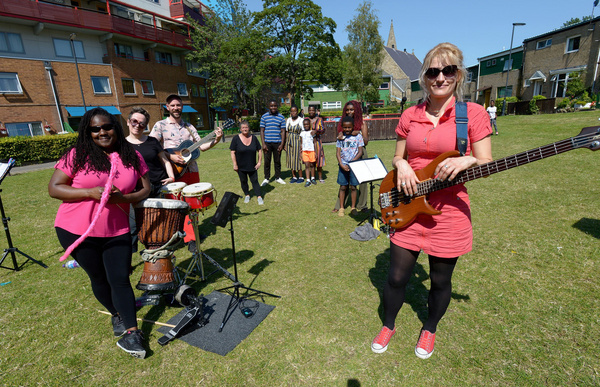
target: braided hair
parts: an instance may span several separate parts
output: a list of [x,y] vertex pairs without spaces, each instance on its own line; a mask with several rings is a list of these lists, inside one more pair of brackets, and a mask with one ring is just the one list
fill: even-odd
[[116,138],[113,151],[118,153],[123,164],[127,168],[134,168],[136,171],[141,172],[140,162],[137,154],[135,150],[125,138],[123,129],[118,119],[104,109],[100,108],[93,108],[85,113],[81,120],[78,131],[79,133],[77,140],[74,146],[68,149],[62,157],[65,158],[73,148],[75,151],[75,155],[73,159],[73,173],[87,170],[92,171],[109,173],[111,166],[110,159],[103,149],[93,141],[90,128],[93,117],[99,115],[104,116],[109,118],[110,122],[114,127],[114,134]]
[[337,130],[338,133],[342,131],[342,120],[347,117],[346,112],[346,107],[351,104],[354,108],[354,117],[353,115],[354,122],[354,126],[353,131],[361,131],[363,122],[362,112],[362,108],[360,103],[355,100],[351,100],[345,104],[343,110],[341,119],[338,121]]

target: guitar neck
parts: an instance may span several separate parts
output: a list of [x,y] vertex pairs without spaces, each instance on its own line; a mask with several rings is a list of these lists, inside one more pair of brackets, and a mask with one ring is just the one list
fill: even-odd
[[202,145],[211,141],[216,137],[216,135],[215,130],[204,137],[199,141],[194,143],[194,144],[187,148],[187,150],[191,153]]
[[588,147],[592,148],[597,147],[600,136],[598,130],[596,132],[569,138],[553,143],[516,154],[481,165],[470,168],[462,172],[453,181],[442,181],[435,179],[430,179],[418,184],[417,192],[416,196],[426,195],[431,192],[439,190],[491,175],[500,172],[521,166],[546,158],[579,148]]

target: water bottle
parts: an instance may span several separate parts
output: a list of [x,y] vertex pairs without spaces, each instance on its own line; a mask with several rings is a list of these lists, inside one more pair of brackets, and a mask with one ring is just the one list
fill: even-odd
[[64,266],[63,267],[68,269],[72,269],[80,267],[76,260],[71,260],[62,265]]

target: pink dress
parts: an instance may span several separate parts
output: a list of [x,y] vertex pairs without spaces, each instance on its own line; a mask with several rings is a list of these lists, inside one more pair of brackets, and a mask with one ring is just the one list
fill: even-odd
[[[473,239],[469,198],[464,184],[459,184],[448,188],[434,192],[429,196],[428,201],[435,209],[442,211],[442,214],[434,216],[420,215],[408,226],[392,233],[391,238],[392,243],[415,252],[421,250],[427,254],[443,258],[454,258],[471,251]],[[424,103],[407,109],[401,116],[396,132],[400,137],[405,138],[409,164],[415,171],[423,168],[439,155],[456,149],[455,109],[453,104],[448,108],[435,128],[425,113],[426,104]],[[481,105],[474,103],[467,103],[469,143],[466,154],[471,154],[471,144],[484,138],[492,133],[488,114]]]

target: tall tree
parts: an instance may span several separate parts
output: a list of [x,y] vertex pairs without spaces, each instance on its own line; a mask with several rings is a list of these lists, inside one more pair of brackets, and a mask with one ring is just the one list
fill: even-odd
[[313,90],[301,81],[305,80],[316,80],[323,84],[330,84],[339,83],[339,73],[333,68],[328,66],[330,61],[335,62],[340,56],[340,50],[333,36],[337,24],[331,19],[322,15],[321,8],[310,0],[263,0],[263,10],[255,14],[255,21],[263,30],[268,41],[271,54],[265,63],[273,79],[278,78],[286,90],[290,92],[293,101],[297,94],[311,95]]
[[213,105],[230,109],[235,106],[239,108],[236,115],[240,115],[242,109],[249,109],[255,111],[262,91],[270,86],[270,79],[264,78],[261,74],[262,63],[267,55],[267,47],[261,31],[253,26],[252,15],[247,9],[242,0],[216,0],[213,5],[212,13],[205,14],[205,26],[191,21],[193,27],[192,38],[192,45],[195,50],[188,55],[188,59],[192,60],[198,64],[198,70],[202,73],[209,74],[208,83],[212,92]]
[[344,81],[347,91],[356,94],[359,100],[367,102],[374,102],[379,100],[379,93],[378,89],[382,82],[381,74],[381,67],[384,47],[383,40],[379,33],[380,22],[370,0],[365,0],[356,10],[355,16],[348,24],[346,28],[349,43],[344,48],[344,59],[346,63],[344,75]]

